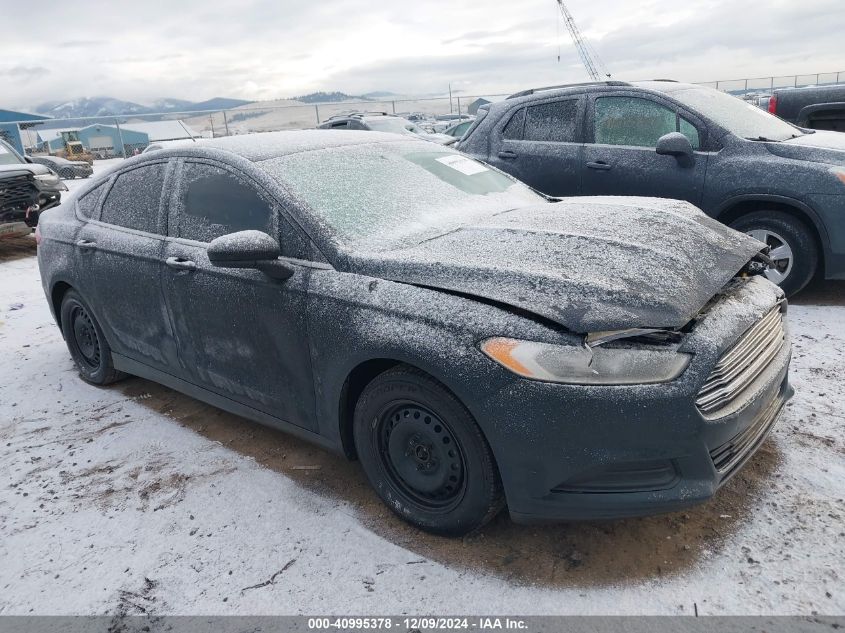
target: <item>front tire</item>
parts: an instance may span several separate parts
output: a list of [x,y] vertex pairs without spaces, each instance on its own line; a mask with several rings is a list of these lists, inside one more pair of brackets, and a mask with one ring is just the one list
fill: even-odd
[[107,385],[126,377],[126,374],[115,369],[112,362],[111,350],[99,325],[90,310],[75,290],[68,290],[61,301],[60,320],[67,346],[82,379],[95,385]]
[[773,210],[769,211],[763,210],[744,215],[732,223],[731,227],[768,244],[771,248],[769,255],[775,262],[776,266],[765,273],[767,278],[781,287],[787,296],[791,296],[805,287],[813,278],[818,267],[819,259],[818,247],[812,231],[804,222],[785,212]]
[[502,487],[491,449],[468,410],[448,389],[425,373],[406,365],[400,365],[379,375],[364,390],[355,407],[353,430],[358,457],[371,484],[386,505],[403,519],[424,530],[442,535],[463,535],[479,528],[493,518],[504,505]]

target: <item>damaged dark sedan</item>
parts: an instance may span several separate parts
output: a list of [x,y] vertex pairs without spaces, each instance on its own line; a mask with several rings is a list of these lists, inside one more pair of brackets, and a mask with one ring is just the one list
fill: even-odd
[[38,256],[45,293],[83,380],[104,385],[131,374],[153,380],[242,416],[289,431],[359,461],[377,493],[401,518],[432,532],[458,535],[478,528],[506,506],[515,521],[611,518],[677,510],[710,498],[760,446],[792,392],[787,375],[790,353],[783,292],[764,277],[766,245],[720,224],[687,203],[643,198],[547,199],[514,179],[447,148],[395,134],[314,131],[231,136],[138,156],[84,186],[71,200],[41,217]]

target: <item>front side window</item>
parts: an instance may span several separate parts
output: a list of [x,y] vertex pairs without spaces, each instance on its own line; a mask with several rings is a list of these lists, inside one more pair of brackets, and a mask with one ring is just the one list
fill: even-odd
[[207,242],[226,234],[246,230],[257,230],[273,235],[273,228],[271,204],[263,198],[252,184],[225,169],[210,164],[187,162],[184,166],[182,176],[182,192],[176,224],[175,237],[203,242]]
[[163,162],[136,168],[118,175],[103,205],[101,220],[107,223],[142,231],[153,233],[157,233],[161,196],[167,164]]
[[598,144],[633,146],[638,147],[655,147],[659,138],[672,132],[681,132],[689,139],[694,149],[698,149],[700,143],[698,133],[695,127],[672,110],[651,100],[633,97],[600,97],[595,102],[594,142]]

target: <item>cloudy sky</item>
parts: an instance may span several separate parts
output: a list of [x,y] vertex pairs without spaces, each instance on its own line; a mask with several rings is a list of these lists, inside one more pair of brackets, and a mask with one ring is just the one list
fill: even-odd
[[[49,8],[35,18],[28,3],[3,0],[3,38],[0,59],[0,107],[29,108],[44,101],[103,95],[146,103],[165,96],[199,101],[216,96],[262,99],[282,98],[319,90],[338,90],[353,94],[382,90],[405,94],[444,93],[448,84],[470,95],[513,91],[529,86],[587,79],[552,0],[226,0],[49,1]],[[840,0],[699,0],[691,3],[674,0],[568,0],[569,9],[616,79],[667,77],[695,81],[845,70],[845,11]]]

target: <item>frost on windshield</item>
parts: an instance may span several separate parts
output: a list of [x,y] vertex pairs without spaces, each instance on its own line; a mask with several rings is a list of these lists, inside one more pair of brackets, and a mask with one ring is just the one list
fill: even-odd
[[258,163],[309,206],[316,214],[342,241],[377,250],[413,237],[416,242],[448,232],[478,217],[531,204],[544,203],[545,199],[517,181],[458,153],[435,146],[413,143],[369,144],[297,153]]
[[737,136],[742,138],[780,141],[802,135],[801,130],[751,104],[725,93],[710,88],[686,88],[669,92],[670,96],[706,116]]

